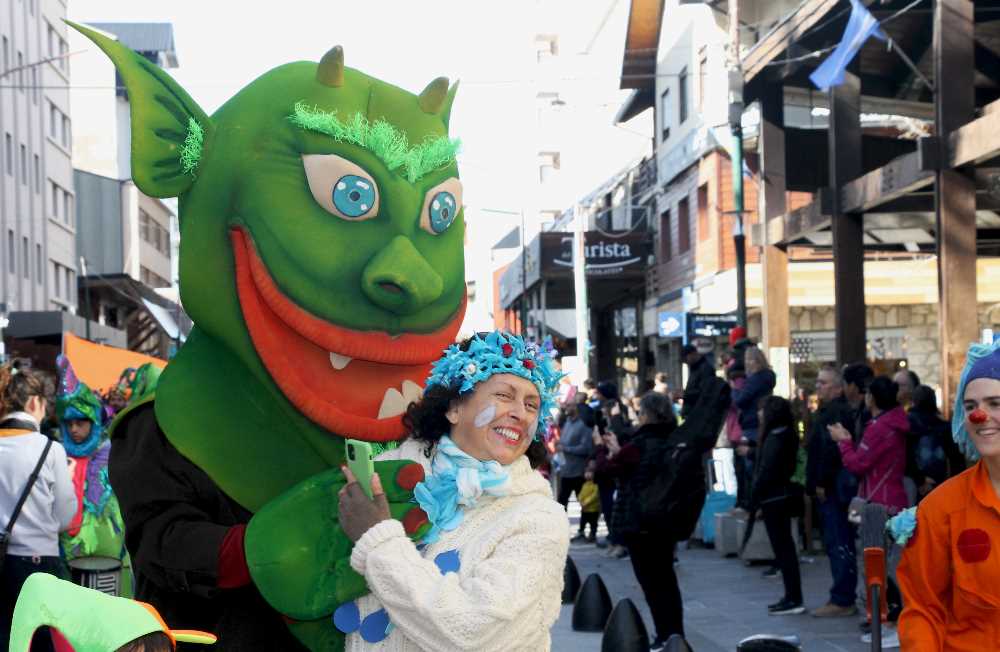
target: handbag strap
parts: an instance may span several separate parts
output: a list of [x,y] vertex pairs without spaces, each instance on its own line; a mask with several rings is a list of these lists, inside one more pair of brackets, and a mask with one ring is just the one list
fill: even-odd
[[35,483],[52,444],[52,440],[47,438],[46,444],[24,489],[13,511],[6,528],[5,532],[9,535],[15,522],[19,515],[25,502],[31,491]]
[[872,491],[868,493],[867,497],[864,499],[867,501],[871,501],[872,497],[878,491],[895,469],[897,465],[894,463],[892,466],[883,476]]

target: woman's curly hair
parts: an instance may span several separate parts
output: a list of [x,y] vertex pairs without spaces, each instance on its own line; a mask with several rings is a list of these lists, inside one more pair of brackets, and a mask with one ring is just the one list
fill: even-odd
[[[472,392],[461,395],[458,384],[448,388],[438,385],[428,387],[419,401],[410,403],[403,417],[403,424],[411,438],[426,443],[425,454],[430,457],[432,449],[442,436],[450,434],[452,425],[448,420],[446,415],[453,405],[465,401]],[[530,444],[525,454],[533,468],[537,468],[548,459],[544,443],[535,438]],[[467,351],[471,338],[460,343],[461,350]]]

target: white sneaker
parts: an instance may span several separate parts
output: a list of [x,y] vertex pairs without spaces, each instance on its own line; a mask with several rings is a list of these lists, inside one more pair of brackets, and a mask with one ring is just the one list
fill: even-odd
[[[894,626],[887,624],[883,624],[881,635],[882,649],[896,649],[900,647],[898,632]],[[861,642],[866,644],[870,644],[872,640],[872,633],[867,633],[862,635]]]

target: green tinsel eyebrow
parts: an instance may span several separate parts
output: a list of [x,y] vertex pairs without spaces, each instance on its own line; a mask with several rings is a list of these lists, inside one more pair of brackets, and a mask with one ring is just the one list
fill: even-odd
[[316,107],[311,108],[301,101],[295,104],[293,114],[288,117],[293,124],[305,130],[318,132],[329,136],[340,142],[345,142],[363,147],[380,159],[391,172],[401,168],[401,173],[410,183],[414,183],[427,174],[453,162],[460,147],[460,141],[442,136],[428,139],[417,145],[410,145],[404,132],[397,127],[381,119],[370,123],[362,114],[355,114],[351,121],[345,122],[338,117],[335,111],[325,111]]
[[187,131],[185,139],[180,151],[180,160],[183,171],[194,176],[194,172],[202,156],[204,140],[204,131],[200,124],[193,118],[189,118]]

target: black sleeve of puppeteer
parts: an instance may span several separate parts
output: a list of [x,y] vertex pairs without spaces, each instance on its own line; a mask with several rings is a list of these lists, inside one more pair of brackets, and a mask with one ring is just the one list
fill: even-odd
[[115,429],[110,456],[109,477],[120,506],[126,529],[126,542],[136,574],[165,590],[210,597],[218,591],[216,587],[220,547],[229,528],[243,519],[234,512],[232,503],[204,472],[183,456],[170,444],[156,421],[153,404],[136,409]]

